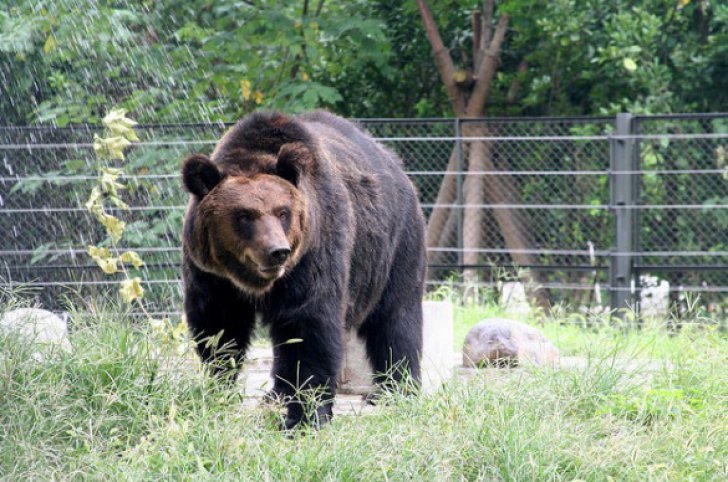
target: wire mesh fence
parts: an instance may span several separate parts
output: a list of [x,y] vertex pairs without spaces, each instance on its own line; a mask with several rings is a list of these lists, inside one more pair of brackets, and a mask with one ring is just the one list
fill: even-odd
[[[503,281],[521,281],[534,287],[526,293],[540,292],[541,298],[574,306],[622,308],[624,304],[648,304],[656,292],[674,307],[698,294],[701,308],[719,317],[725,314],[728,297],[728,114],[627,117],[620,131],[619,120],[611,117],[570,118],[363,120],[360,125],[399,154],[418,192],[428,223],[429,281],[433,287],[445,280],[499,288]],[[86,254],[86,246],[103,240],[103,230],[83,206],[96,180],[96,162],[92,147],[94,127],[0,127],[0,283],[5,287],[30,289],[43,305],[57,310],[67,296],[89,300],[109,292],[120,280],[104,275]],[[143,255],[146,265],[142,270],[153,312],[178,312],[180,305],[180,233],[187,197],[182,188],[178,172],[181,159],[191,152],[209,152],[227,127],[222,124],[140,126],[137,131],[142,141],[132,146],[125,164],[128,211],[120,214],[128,224],[123,243]]]

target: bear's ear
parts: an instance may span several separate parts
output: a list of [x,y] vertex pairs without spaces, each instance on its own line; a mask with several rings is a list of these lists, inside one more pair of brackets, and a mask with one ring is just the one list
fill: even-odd
[[295,186],[298,186],[301,178],[311,170],[313,163],[313,155],[310,149],[304,144],[300,142],[292,142],[284,144],[280,148],[277,157],[276,172],[278,176],[290,182]]
[[193,154],[184,161],[182,171],[183,181],[187,190],[191,193],[201,198],[208,194],[222,179],[223,175],[212,161],[206,156],[199,154]]

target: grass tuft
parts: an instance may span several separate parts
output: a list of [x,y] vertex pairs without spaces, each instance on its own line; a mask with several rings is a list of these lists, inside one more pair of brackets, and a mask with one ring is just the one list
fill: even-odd
[[[690,328],[672,336],[661,330],[625,331],[604,326],[588,329],[552,322],[540,326],[563,354],[581,359],[583,363],[556,369],[481,370],[468,380],[452,380],[435,393],[409,397],[393,395],[371,415],[337,417],[322,431],[305,430],[292,438],[279,431],[279,413],[268,407],[248,408],[238,391],[216,385],[193,367],[178,366],[158,353],[152,330],[121,316],[99,309],[86,316],[75,312],[71,335],[73,353],[55,352],[39,362],[27,342],[7,334],[0,334],[0,479],[13,480],[398,480],[724,480],[728,475],[728,340],[717,330]],[[498,312],[487,306],[459,309],[457,327],[463,333],[487,311]]]

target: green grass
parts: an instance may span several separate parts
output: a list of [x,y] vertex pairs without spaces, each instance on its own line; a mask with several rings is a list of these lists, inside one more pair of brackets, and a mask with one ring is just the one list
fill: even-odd
[[[216,386],[193,369],[162,370],[168,362],[150,354],[155,340],[143,326],[101,311],[84,318],[76,314],[72,354],[57,353],[37,362],[25,341],[0,335],[0,478],[10,480],[448,480],[725,480],[728,474],[728,340],[718,330],[693,328],[672,337],[659,330],[628,332],[603,326],[593,331],[552,322],[541,327],[564,353],[589,360],[581,368],[555,370],[519,369],[495,380],[487,370],[468,381],[453,381],[434,394],[404,399],[396,398],[370,415],[338,417],[320,432],[307,431],[290,439],[276,429],[278,414],[269,409],[244,407],[239,393]],[[654,358],[660,363],[651,376],[621,371],[613,361],[620,359]],[[499,314],[496,307],[458,308],[458,338],[485,313]]]

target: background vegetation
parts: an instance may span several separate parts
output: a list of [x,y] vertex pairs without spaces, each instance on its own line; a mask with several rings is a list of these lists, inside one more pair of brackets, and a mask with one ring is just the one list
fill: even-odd
[[[471,99],[476,35],[472,15],[494,3],[488,0],[333,1],[329,0],[191,1],[154,0],[134,1],[64,0],[49,2],[6,0],[0,8],[0,125],[46,124],[60,126],[86,122],[96,126],[112,105],[127,109],[130,117],[144,124],[232,121],[254,109],[281,109],[293,112],[324,106],[348,117],[441,117],[465,115],[453,106],[438,70],[421,16],[422,5],[427,4],[457,74],[463,76],[458,88],[464,99]],[[728,5],[718,0],[579,1],[506,0],[495,2],[490,27],[508,23],[487,97],[466,115],[523,116],[685,112],[728,110]],[[641,233],[644,249],[725,251],[720,234],[728,221],[722,210],[709,207],[726,203],[724,178],[686,175],[643,177],[643,203],[706,204],[705,211],[646,211],[647,228]],[[547,210],[536,216],[522,210],[465,210],[464,247],[569,247],[583,250],[589,241],[606,250],[612,245],[611,212],[595,210],[582,216],[566,216],[567,211]],[[606,204],[609,178],[521,177],[511,185],[507,176],[472,176],[462,190],[469,204],[512,204],[527,203]],[[14,150],[0,169],[8,176],[41,176],[49,180],[18,180],[2,198],[6,206],[73,205],[77,194],[54,177],[89,174],[88,162],[79,150],[57,149],[49,152]],[[465,166],[471,170],[605,169],[607,144],[569,151],[561,143],[542,143],[525,151],[520,145],[497,157],[497,165],[484,152],[464,153]],[[707,142],[641,142],[643,169],[712,169],[725,167],[725,148],[718,139]],[[31,227],[25,213],[6,215],[8,226],[19,226],[17,239],[0,240],[2,249],[37,250],[32,263],[46,262],[52,249],[74,244],[64,230],[92,232],[71,213],[58,214],[56,223]],[[126,237],[132,247],[176,246],[182,211],[137,212]],[[207,145],[136,147],[130,155],[129,175],[177,174],[179,159],[190,150],[205,150]],[[184,204],[176,178],[131,185],[128,204]],[[7,130],[3,142],[89,142],[91,130],[35,131]],[[223,129],[219,124],[142,131],[144,141],[212,139]],[[643,128],[657,132],[725,134],[725,120],[693,120],[689,122],[663,121]],[[443,228],[458,210],[436,209],[429,211],[428,245],[450,247],[456,236]],[[429,177],[420,190],[430,203],[454,203],[455,176]],[[415,146],[401,155],[412,168],[442,170],[448,153],[428,153]],[[698,274],[658,273],[673,285],[724,284],[721,271]],[[606,134],[613,126],[611,118],[580,126],[564,124],[558,135]],[[515,254],[499,257],[498,264],[530,265],[549,262],[549,258]],[[552,281],[580,282],[578,272],[523,280],[537,285]],[[516,135],[553,134],[548,125],[529,121]],[[464,265],[492,262],[471,248],[463,258]],[[520,226],[518,236],[503,236],[503,225]],[[714,262],[715,258],[694,259],[695,264]],[[29,232],[33,241],[17,244]]]
[[[0,10],[0,75],[4,100],[0,106],[0,124],[98,122],[110,105],[126,108],[141,123],[232,120],[259,107],[297,111],[324,106],[349,117],[449,116],[453,113],[440,82],[415,1],[354,0],[345,2],[318,0],[272,0],[250,1],[210,0],[153,0],[133,1],[61,0],[50,2],[6,0]],[[589,0],[505,0],[496,3],[495,17],[508,15],[510,21],[492,91],[484,113],[491,115],[550,115],[611,113],[628,110],[636,113],[726,111],[728,104],[728,5],[718,0],[649,0],[645,2]],[[480,0],[431,0],[428,4],[457,67],[467,69],[473,40],[471,12],[481,7]]]

